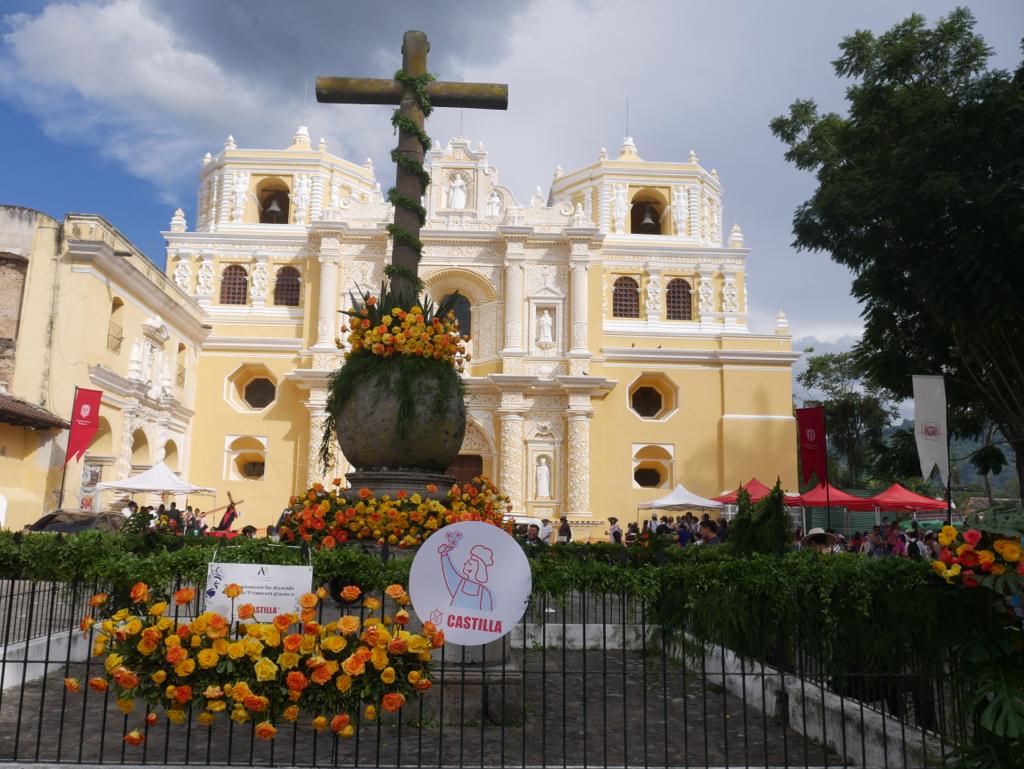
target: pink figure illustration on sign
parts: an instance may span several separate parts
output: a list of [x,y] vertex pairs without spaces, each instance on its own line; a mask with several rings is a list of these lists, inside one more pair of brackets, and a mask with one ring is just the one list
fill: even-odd
[[494,565],[493,551],[484,545],[473,545],[461,569],[456,569],[449,554],[457,548],[461,536],[460,532],[451,532],[446,535],[447,542],[437,548],[441,558],[442,572],[447,589],[451,597],[451,607],[492,612],[494,607],[492,592],[485,586],[488,580],[488,569]]

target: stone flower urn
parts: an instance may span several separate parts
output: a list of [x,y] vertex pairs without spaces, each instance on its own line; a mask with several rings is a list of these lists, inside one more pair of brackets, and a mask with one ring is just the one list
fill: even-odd
[[[346,475],[354,492],[366,486],[378,496],[404,491],[443,500],[449,488],[457,480],[445,473],[460,450],[466,432],[466,411],[458,375],[451,369],[440,365],[417,372],[411,409],[402,414],[401,381],[400,367],[394,366],[380,376],[365,379],[335,414],[338,442],[345,457],[356,469]],[[437,487],[436,493],[426,489],[429,483]]]

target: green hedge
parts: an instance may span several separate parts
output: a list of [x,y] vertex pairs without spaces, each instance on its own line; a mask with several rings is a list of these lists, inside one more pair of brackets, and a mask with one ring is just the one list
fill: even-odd
[[[559,599],[571,591],[627,593],[632,600],[647,602],[650,620],[672,634],[684,630],[753,657],[787,663],[796,660],[795,638],[816,658],[829,658],[838,672],[844,667],[899,670],[914,660],[940,660],[952,645],[962,642],[986,622],[990,591],[966,591],[943,584],[924,562],[895,558],[869,558],[852,554],[824,555],[804,551],[775,556],[735,557],[728,546],[679,549],[627,549],[610,545],[572,545],[550,547],[530,557],[535,592]],[[221,542],[212,538],[130,537],[93,533],[65,536],[0,533],[0,578],[98,582],[122,594],[140,580],[152,585],[171,585],[175,580],[203,582],[208,561],[302,564],[303,551],[258,539]],[[396,582],[407,584],[411,558],[384,560],[353,546],[308,554],[318,585],[335,576],[368,591]]]

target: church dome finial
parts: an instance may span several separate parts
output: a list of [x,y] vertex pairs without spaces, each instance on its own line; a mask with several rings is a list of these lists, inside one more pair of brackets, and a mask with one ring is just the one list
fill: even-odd
[[310,136],[307,125],[299,125],[296,130],[295,134],[293,135],[292,148],[307,149],[310,147]]
[[619,152],[619,159],[628,158],[639,158],[637,149],[633,139],[631,136],[625,136]]

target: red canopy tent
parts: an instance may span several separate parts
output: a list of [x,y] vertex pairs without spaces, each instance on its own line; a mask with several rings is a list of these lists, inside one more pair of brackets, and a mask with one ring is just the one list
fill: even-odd
[[892,486],[867,500],[884,512],[928,511],[947,510],[947,503],[914,493],[895,482]]
[[820,484],[811,490],[801,494],[802,504],[807,507],[824,507],[829,506],[843,508],[856,511],[870,511],[875,509],[876,503],[871,499],[854,496],[840,490],[829,484],[827,497],[825,487]]
[[[747,483],[741,485],[741,488],[747,491],[750,496],[752,502],[758,502],[772,492],[772,489],[764,484],[754,477]],[[738,500],[738,489],[713,498],[714,500],[727,504],[737,504]],[[794,506],[801,504],[801,499],[799,495],[793,495],[785,494],[785,500],[787,505]]]

